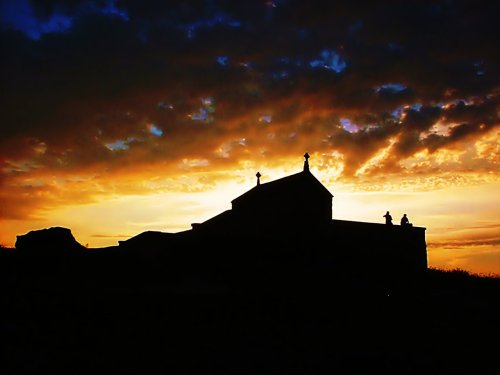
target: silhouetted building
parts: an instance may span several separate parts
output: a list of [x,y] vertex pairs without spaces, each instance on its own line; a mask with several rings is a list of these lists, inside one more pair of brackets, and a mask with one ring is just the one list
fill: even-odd
[[[192,230],[176,233],[169,237],[148,236],[156,245],[156,249],[167,249],[190,248],[192,258],[201,264],[222,265],[226,269],[265,263],[270,271],[287,264],[295,273],[306,267],[313,273],[320,269],[327,272],[335,270],[354,270],[380,273],[419,271],[427,269],[427,258],[425,236],[425,228],[339,220],[332,220],[332,193],[314,177],[309,168],[309,156],[306,152],[303,171],[268,183],[260,183],[261,174],[257,172],[257,182],[255,186],[240,196],[232,200],[232,208],[201,223],[192,224]],[[125,241],[120,241],[120,248],[132,249],[151,248],[152,244],[146,245],[141,234]]]
[[223,231],[230,228],[237,233],[250,231],[254,234],[261,234],[274,233],[285,230],[287,231],[299,229],[304,230],[326,225],[331,221],[332,213],[332,194],[311,174],[308,164],[309,156],[306,152],[303,171],[268,183],[260,183],[261,174],[257,172],[257,182],[256,186],[232,201],[232,210],[226,211],[221,217],[217,217],[202,224],[202,226],[210,226],[225,217]]
[[303,171],[268,183],[260,183],[261,174],[257,173],[257,183],[252,189],[232,200],[232,208],[202,223],[192,225],[195,234],[209,238],[217,238],[218,242],[247,243],[255,241],[260,249],[272,241],[286,242],[288,248],[323,248],[325,253],[338,264],[360,267],[364,265],[368,267],[412,269],[425,269],[427,265],[425,234],[425,228],[414,227],[403,230],[401,226],[339,220],[332,220],[332,195],[326,187],[311,174],[309,167],[309,156],[306,152]]

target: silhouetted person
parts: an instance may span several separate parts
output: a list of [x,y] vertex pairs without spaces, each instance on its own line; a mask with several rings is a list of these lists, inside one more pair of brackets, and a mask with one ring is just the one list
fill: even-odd
[[392,225],[393,224],[392,221],[392,217],[389,212],[388,210],[385,215],[382,217],[385,217],[386,221],[387,226],[388,225]]
[[405,213],[401,219],[401,223],[400,221],[401,226],[408,226],[410,224],[409,221],[409,220],[406,214]]

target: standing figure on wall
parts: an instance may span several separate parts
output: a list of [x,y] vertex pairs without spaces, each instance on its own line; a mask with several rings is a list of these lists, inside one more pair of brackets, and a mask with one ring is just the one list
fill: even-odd
[[385,215],[382,217],[385,217],[386,221],[387,226],[388,225],[392,225],[393,224],[392,221],[392,217],[389,212],[388,210]]

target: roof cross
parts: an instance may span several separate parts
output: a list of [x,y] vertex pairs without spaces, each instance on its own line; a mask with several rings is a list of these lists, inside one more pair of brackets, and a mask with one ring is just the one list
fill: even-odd
[[260,184],[260,179],[261,175],[260,172],[257,172],[256,176],[257,178],[257,186],[261,185]]
[[304,155],[305,160],[304,163],[304,171],[309,171],[309,165],[308,160],[310,157],[310,155],[306,152]]

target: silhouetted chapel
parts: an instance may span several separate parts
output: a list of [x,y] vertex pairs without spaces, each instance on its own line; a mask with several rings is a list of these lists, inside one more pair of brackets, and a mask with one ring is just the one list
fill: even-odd
[[425,236],[425,228],[415,227],[388,226],[382,223],[374,223],[338,220],[332,220],[332,194],[311,172],[309,166],[310,155],[306,152],[302,171],[264,184],[260,181],[261,175],[258,171],[255,186],[240,196],[232,200],[232,208],[200,224],[192,224],[193,232],[201,236],[216,237],[223,241],[250,241],[257,240],[273,241],[278,239],[327,249],[348,263],[381,264],[413,269],[425,269],[427,265],[427,258]]
[[219,230],[237,233],[250,232],[247,234],[273,235],[278,232],[310,229],[317,228],[323,228],[332,221],[332,200],[333,196],[325,186],[313,176],[309,168],[309,154],[305,153],[303,171],[271,182],[261,183],[261,174],[257,172],[257,181],[254,187],[240,196],[232,200],[232,208],[200,224],[193,224],[193,228],[200,230]]
[[257,173],[257,185],[252,189],[232,201],[232,209],[242,215],[272,226],[278,223],[288,222],[287,225],[293,224],[294,220],[299,219],[297,225],[323,224],[332,219],[332,194],[310,173],[308,161],[309,156],[306,152],[303,171],[268,183],[260,183],[260,173]]

